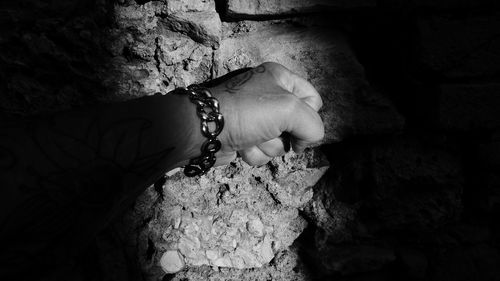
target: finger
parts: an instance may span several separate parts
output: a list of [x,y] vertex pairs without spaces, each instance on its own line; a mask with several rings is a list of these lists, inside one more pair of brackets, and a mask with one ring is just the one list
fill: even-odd
[[[284,138],[278,137],[265,142],[258,145],[257,147],[266,155],[271,158],[284,155],[287,151],[286,146],[288,146],[288,151],[289,149],[289,139],[287,140],[282,139]],[[288,141],[288,144],[285,144],[286,141]]]
[[323,104],[322,99],[320,95],[311,83],[310,83],[305,79],[298,75],[290,71],[289,70],[289,75],[286,75],[286,80],[284,84],[286,90],[292,93],[316,111],[317,111],[321,108]]
[[255,166],[260,166],[265,164],[271,160],[273,158],[268,156],[263,152],[256,146],[255,146],[239,151],[239,153],[244,161],[250,165]]
[[289,123],[287,127],[287,131],[292,135],[292,146],[293,150],[297,153],[301,153],[307,147],[318,142],[323,139],[324,135],[324,126],[320,116],[318,114],[312,107],[308,106],[304,103],[299,101],[299,103],[296,108],[292,117],[288,119]]

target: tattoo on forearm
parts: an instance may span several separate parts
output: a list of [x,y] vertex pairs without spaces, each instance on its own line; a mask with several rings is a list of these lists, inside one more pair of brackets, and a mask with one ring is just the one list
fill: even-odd
[[243,85],[247,83],[255,74],[264,73],[266,70],[264,66],[263,65],[259,65],[259,66],[250,70],[231,79],[225,83],[225,91],[229,93],[233,94],[239,91]]
[[143,139],[148,130],[152,129],[152,121],[140,118],[133,118],[117,121],[105,127],[101,126],[97,117],[87,126],[82,137],[76,137],[57,127],[54,120],[50,118],[45,128],[36,127],[31,130],[33,141],[49,162],[54,166],[56,171],[47,175],[39,176],[39,183],[43,189],[58,189],[58,196],[65,197],[61,199],[73,200],[77,199],[83,204],[87,203],[94,204],[98,202],[86,202],[97,198],[88,198],[87,194],[97,189],[99,193],[110,196],[114,194],[105,194],[107,189],[114,188],[108,192],[118,195],[121,191],[119,185],[109,181],[118,180],[127,175],[132,174],[140,178],[145,178],[154,173],[158,166],[174,148],[168,147],[158,152],[150,154],[144,154]]
[[[93,121],[89,121],[77,136],[57,126],[54,118],[41,122],[35,122],[25,128],[32,143],[43,159],[39,159],[50,172],[43,172],[39,164],[35,165],[24,160],[30,159],[18,144],[7,135],[0,135],[0,179],[10,179],[3,185],[7,190],[15,188],[25,199],[0,213],[0,241],[9,241],[9,237],[20,237],[29,239],[34,232],[39,237],[51,238],[60,236],[71,227],[79,227],[80,220],[99,219],[92,214],[107,212],[113,204],[121,202],[125,194],[123,179],[133,179],[138,182],[149,182],[151,176],[160,173],[162,165],[175,147],[167,147],[155,152],[146,152],[145,136],[153,129],[152,121],[141,118],[133,118],[120,120],[106,126],[96,117]],[[15,251],[29,256],[30,253],[22,253],[25,248],[5,247],[6,251]],[[19,180],[14,181],[16,174]]]

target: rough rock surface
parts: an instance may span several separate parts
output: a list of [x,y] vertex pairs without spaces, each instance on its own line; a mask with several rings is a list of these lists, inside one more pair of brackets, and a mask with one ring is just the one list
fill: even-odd
[[[324,106],[320,113],[324,121],[326,134],[324,143],[337,142],[349,136],[356,135],[385,133],[396,131],[402,128],[404,121],[392,105],[390,101],[371,89],[365,77],[363,68],[357,60],[344,37],[339,33],[326,28],[311,28],[307,29],[294,27],[283,23],[275,24],[248,24],[243,32],[230,33],[223,40],[216,56],[215,69],[218,76],[243,67],[254,66],[266,61],[274,61],[282,64],[296,73],[307,79],[316,87],[323,99]],[[237,30],[243,27],[239,24]],[[253,31],[247,33],[248,28]]]
[[325,9],[344,8],[375,6],[376,1],[372,0],[315,0],[311,1],[295,0],[273,0],[269,1],[263,0],[228,0],[227,11],[228,15],[233,17],[267,15],[274,15],[291,14],[305,12],[311,12],[324,11]]
[[230,280],[249,281],[264,280],[287,281],[298,281],[311,280],[311,273],[305,268],[303,263],[300,258],[296,247],[292,247],[289,249],[281,252],[276,255],[271,264],[258,268],[247,269],[221,268],[204,266],[198,267],[192,267],[180,272],[175,275],[168,276],[172,281],[195,280],[225,281]]
[[215,12],[215,0],[169,0],[164,2],[167,7],[166,11],[167,9],[168,14],[178,12],[195,12],[208,11]]
[[280,252],[287,249],[308,224],[297,212],[313,197],[312,187],[327,170],[327,163],[319,151],[309,150],[305,155],[296,155],[291,152],[280,158],[275,159],[263,167],[253,168],[239,160],[226,167],[220,167],[199,178],[186,178],[179,170],[170,173],[159,195],[151,195],[153,188],[148,191],[151,197],[149,204],[140,204],[141,208],[153,208],[154,215],[140,235],[143,241],[139,248],[139,256],[148,257],[147,253],[155,253],[142,261],[142,265],[146,272],[150,273],[152,280],[164,273],[173,273],[173,269],[180,270],[179,264],[185,263],[189,267],[207,265],[225,268],[257,268],[267,264]]
[[[416,140],[411,136],[388,138],[382,142],[362,142],[355,144],[331,144],[329,153],[331,168],[314,187],[314,196],[304,209],[305,216],[316,227],[311,236],[314,246],[309,246],[309,256],[314,260],[319,275],[319,279],[338,274],[345,275],[378,270],[396,260],[397,253],[392,244],[375,240],[373,236],[382,231],[404,232],[400,239],[421,233],[435,231],[437,225],[457,223],[461,213],[461,197],[463,189],[462,167],[457,164],[457,158],[432,141]],[[414,270],[420,270],[421,264],[411,264]]]

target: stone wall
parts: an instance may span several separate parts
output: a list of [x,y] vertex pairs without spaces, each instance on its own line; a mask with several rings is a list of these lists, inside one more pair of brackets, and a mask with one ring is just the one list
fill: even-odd
[[396,1],[200,0],[164,0],[160,1],[106,0],[57,2],[26,0],[0,4],[1,117],[6,119],[87,105],[119,101],[161,92],[215,78],[240,68],[254,66],[266,61],[278,62],[311,81],[323,97],[324,106],[320,113],[325,123],[326,135],[324,143],[300,156],[290,153],[261,167],[251,167],[239,160],[226,167],[220,167],[199,178],[187,179],[175,169],[143,193],[129,212],[100,235],[88,255],[95,280],[493,280],[499,276],[498,227],[500,192],[500,87],[499,18],[494,1]]

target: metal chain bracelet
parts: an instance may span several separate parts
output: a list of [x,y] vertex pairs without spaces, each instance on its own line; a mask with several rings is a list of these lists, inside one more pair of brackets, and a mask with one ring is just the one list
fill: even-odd
[[[179,94],[187,94],[191,102],[196,105],[196,111],[198,116],[201,120],[201,134],[208,139],[201,146],[201,156],[191,159],[188,164],[184,168],[184,174],[189,177],[193,177],[199,175],[203,175],[215,164],[216,160],[215,153],[219,151],[221,147],[221,143],[217,138],[224,126],[224,119],[219,109],[219,103],[217,99],[213,97],[208,89],[197,85],[193,85],[186,88],[178,88],[172,93]],[[210,127],[210,123],[213,123],[213,131]]]

